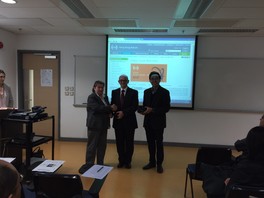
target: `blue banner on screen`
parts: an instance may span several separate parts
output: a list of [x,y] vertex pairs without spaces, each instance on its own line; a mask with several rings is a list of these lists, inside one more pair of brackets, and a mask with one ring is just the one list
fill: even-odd
[[120,75],[124,74],[129,77],[129,87],[138,90],[140,104],[142,104],[144,90],[151,87],[148,76],[151,71],[158,71],[162,77],[160,85],[169,90],[171,99],[171,107],[186,108],[193,108],[194,79],[195,73],[196,36],[184,37],[170,37],[130,36],[108,36],[107,49],[107,81],[106,85],[107,89],[106,91],[110,100],[111,98],[111,91],[119,87],[118,79]]

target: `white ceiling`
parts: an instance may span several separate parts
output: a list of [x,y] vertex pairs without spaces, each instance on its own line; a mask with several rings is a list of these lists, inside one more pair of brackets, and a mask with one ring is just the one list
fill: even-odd
[[[197,2],[204,2],[208,0],[67,0],[72,2],[80,1],[90,12],[95,18],[79,17],[64,3],[66,0],[17,0],[17,4],[13,5],[8,5],[0,1],[0,29],[6,30],[18,34],[55,35],[104,35],[108,34],[143,35],[233,35],[260,36],[264,36],[264,0],[213,0],[207,9],[203,12],[201,16],[193,18],[184,17],[185,13],[192,1]],[[116,32],[117,29],[122,32]]]

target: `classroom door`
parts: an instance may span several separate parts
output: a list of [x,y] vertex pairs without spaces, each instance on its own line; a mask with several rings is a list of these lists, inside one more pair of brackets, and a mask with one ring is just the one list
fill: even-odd
[[[50,115],[55,115],[55,138],[58,138],[59,126],[58,122],[59,118],[59,60],[60,56],[56,55],[50,56],[41,55],[40,53],[24,53],[22,58],[23,82],[24,97],[23,100],[24,104],[23,105],[24,109],[30,109],[34,106],[40,106],[47,107],[44,111]],[[45,123],[49,121],[41,122],[34,124],[33,131],[37,134],[46,135],[50,135],[50,126],[52,125]]]

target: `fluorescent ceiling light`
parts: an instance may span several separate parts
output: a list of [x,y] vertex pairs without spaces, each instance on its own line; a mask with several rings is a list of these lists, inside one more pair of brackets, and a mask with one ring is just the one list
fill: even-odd
[[18,3],[14,0],[2,0],[0,1],[8,4],[14,4]]
[[183,18],[188,8],[191,3],[192,0],[184,0],[180,1],[180,2],[177,8],[175,13],[174,18],[179,19]]
[[192,1],[189,6],[183,18],[186,19],[199,19],[208,8],[213,1],[214,0],[192,0]]

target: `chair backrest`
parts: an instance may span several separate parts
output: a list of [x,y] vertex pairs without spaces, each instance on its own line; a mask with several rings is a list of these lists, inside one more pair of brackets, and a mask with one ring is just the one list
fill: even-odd
[[107,176],[107,175],[102,179],[95,179],[90,188],[89,191],[90,194],[99,195],[99,193],[104,183]]
[[264,196],[264,186],[262,187],[243,186],[240,185],[235,185],[231,187],[232,188],[228,190],[225,197],[228,198],[263,198]]
[[232,152],[230,148],[218,147],[202,147],[198,149],[198,150],[196,158],[196,169],[195,173],[196,173],[195,177],[199,179],[201,179],[202,175],[201,174],[200,167],[203,162],[203,164],[216,165],[222,165],[230,163],[232,158]]
[[33,179],[36,196],[38,198],[56,198],[60,197],[67,198],[73,198],[82,197],[83,187],[80,176],[77,174],[44,174],[39,173],[35,174]]

